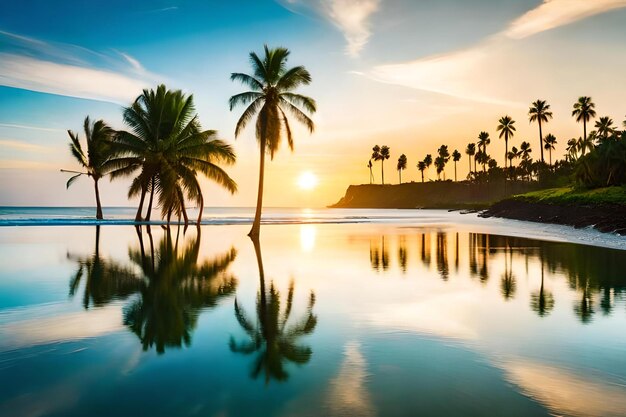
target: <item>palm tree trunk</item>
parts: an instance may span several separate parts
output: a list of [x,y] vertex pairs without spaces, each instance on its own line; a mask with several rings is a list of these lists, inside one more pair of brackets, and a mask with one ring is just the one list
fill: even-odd
[[260,286],[260,291],[259,289],[260,297],[260,303],[263,308],[264,314],[266,310],[265,307],[267,305],[265,285],[264,274],[264,270],[262,257],[260,243],[259,239],[257,234],[257,236],[250,236],[254,246],[257,263],[259,272]]
[[260,226],[262,207],[263,197],[264,175],[264,170],[266,149],[266,138],[262,136],[260,143],[260,158],[259,175],[259,179],[257,199],[257,204],[255,214],[255,216],[252,227],[248,235],[252,238],[258,238],[260,231]]
[[384,185],[384,159],[381,159],[381,184]]
[[96,201],[97,206],[96,211],[96,218],[97,220],[101,220],[103,219],[103,215],[102,210],[100,198],[98,184],[98,180],[100,179],[94,179],[94,185]]
[[155,177],[153,176],[151,180],[151,190],[148,208],[147,209],[146,217],[145,221],[150,221],[153,203],[153,199],[155,191]]
[[422,183],[424,183],[424,173],[425,172],[421,171],[420,170],[421,174]]
[[505,156],[504,158],[505,172],[507,167],[507,163],[508,145],[508,134],[505,134]]
[[198,216],[197,225],[200,226],[203,213],[204,205],[204,201],[202,193],[200,193],[199,196],[199,204],[200,202],[199,212]]
[[472,163],[471,165],[472,156],[470,155],[468,155],[468,159],[469,167],[468,175],[471,174],[472,170]]
[[[477,166],[476,157],[474,154],[474,171],[476,174],[477,170]],[[470,173],[471,171],[471,166],[470,168]]]
[[455,182],[457,182],[457,170],[456,161],[454,161],[454,166],[455,178]]
[[551,151],[551,150],[550,148],[549,152],[550,166],[552,167]]
[[402,181],[401,176],[402,170],[399,170],[399,184],[402,184]]
[[[584,143],[586,144],[587,135],[586,132],[586,120],[583,118],[584,137]],[[584,153],[584,149],[586,148],[583,148],[583,155]]]
[[142,190],[139,204],[135,219],[135,222],[139,222],[142,221],[142,216],[141,218],[143,208],[143,204],[144,202],[147,189],[146,188],[142,186]]
[[186,209],[184,198],[181,193],[181,195],[179,197],[181,206],[181,210],[184,221],[185,229],[188,225],[189,221]]
[[539,129],[540,137],[540,144],[541,158],[542,164],[544,161],[543,146],[542,127],[541,118],[538,118]]

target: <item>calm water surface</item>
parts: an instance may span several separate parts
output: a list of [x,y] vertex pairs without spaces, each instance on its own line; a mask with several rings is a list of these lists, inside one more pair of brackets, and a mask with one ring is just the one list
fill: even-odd
[[186,230],[121,226],[2,227],[0,231],[0,416],[100,416],[123,415],[180,416],[320,416],[519,415],[626,416],[626,251],[473,232],[471,227],[446,224],[396,224],[297,224],[264,226],[259,246],[245,237],[248,225],[210,225]]

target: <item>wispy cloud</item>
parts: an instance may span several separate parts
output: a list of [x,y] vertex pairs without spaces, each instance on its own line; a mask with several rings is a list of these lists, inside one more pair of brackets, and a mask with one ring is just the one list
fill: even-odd
[[626,7],[626,0],[544,0],[542,4],[526,13],[511,23],[505,32],[506,36],[516,39],[524,38],[545,31],[569,24],[591,16],[603,13],[618,8]]
[[[512,94],[510,81],[518,79],[534,80],[536,88],[545,78],[545,70],[543,75],[534,73],[535,66],[529,62],[523,62],[526,54],[520,53],[518,40],[610,10],[626,6],[626,0],[545,0],[540,5],[511,22],[504,31],[495,34],[468,48],[447,53],[428,56],[411,61],[377,66],[365,74],[377,81],[444,94],[457,98],[493,104],[520,106],[521,104],[511,100]],[[520,68],[526,68],[526,72],[520,72]],[[552,58],[544,59],[542,65]]]
[[164,78],[151,73],[134,57],[123,51],[112,50],[105,52],[94,51],[78,45],[49,42],[0,30],[0,81],[0,85],[60,95],[106,101],[125,104],[136,97],[144,88]]
[[331,20],[342,32],[347,42],[346,51],[349,56],[354,57],[358,56],[367,43],[371,35],[370,17],[379,9],[380,0],[324,0],[323,5],[326,14]]
[[44,152],[49,150],[48,148],[43,146],[24,142],[14,140],[6,139],[0,139],[0,147],[10,148],[12,149],[25,151],[36,152]]
[[283,6],[294,12],[302,10],[310,10],[328,20],[341,31],[344,36],[347,43],[346,52],[350,57],[358,57],[372,35],[371,20],[372,15],[378,11],[382,0],[321,0],[318,2],[312,2],[308,0],[278,0]]
[[26,125],[18,124],[4,123],[0,123],[0,128],[21,129],[41,131],[56,132],[65,132],[65,129],[53,128]]

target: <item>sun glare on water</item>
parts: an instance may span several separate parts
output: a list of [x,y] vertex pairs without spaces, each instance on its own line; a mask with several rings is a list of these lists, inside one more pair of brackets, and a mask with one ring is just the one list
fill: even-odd
[[316,175],[309,171],[307,171],[300,174],[298,178],[297,183],[300,188],[304,190],[311,190],[316,187],[318,183],[318,179]]

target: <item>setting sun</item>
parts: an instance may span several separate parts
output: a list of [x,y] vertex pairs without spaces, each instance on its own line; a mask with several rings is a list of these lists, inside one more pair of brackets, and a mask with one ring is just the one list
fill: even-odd
[[300,188],[304,190],[310,190],[316,187],[318,183],[318,179],[316,175],[309,171],[307,171],[300,174],[298,178],[297,183]]

